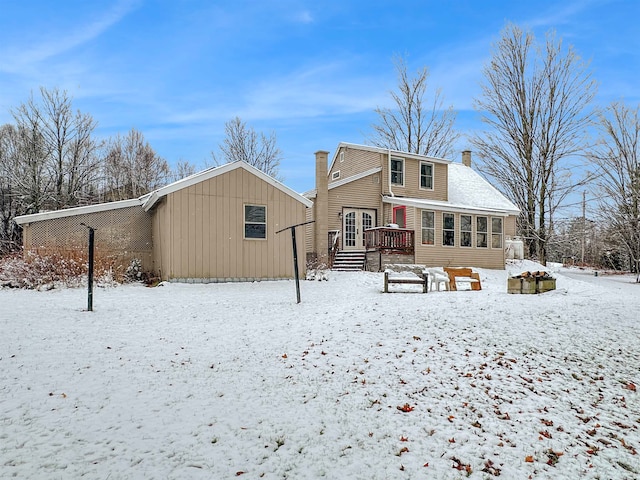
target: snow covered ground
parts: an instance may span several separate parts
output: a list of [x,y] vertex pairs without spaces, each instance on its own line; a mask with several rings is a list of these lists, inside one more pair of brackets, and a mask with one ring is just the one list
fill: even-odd
[[433,292],[422,294],[419,285],[391,286],[396,293],[383,294],[383,274],[331,272],[329,281],[301,281],[302,304],[296,304],[294,281],[198,285],[166,284],[155,288],[133,285],[95,290],[94,312],[86,312],[86,291],[75,288],[48,291],[0,290],[0,478],[34,479],[253,478],[329,479],[508,478],[640,478],[640,392],[640,287],[631,276],[607,277],[561,270],[555,273],[558,289],[541,295],[507,295],[507,274],[540,268],[528,262],[509,265],[507,271],[480,270],[483,291]]

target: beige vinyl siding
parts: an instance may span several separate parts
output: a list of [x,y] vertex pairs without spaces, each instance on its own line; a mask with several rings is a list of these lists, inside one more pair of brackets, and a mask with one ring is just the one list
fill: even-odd
[[329,230],[342,230],[342,226],[340,214],[343,207],[369,209],[376,210],[376,226],[381,225],[381,221],[382,203],[380,191],[380,184],[375,181],[376,173],[363,178],[329,190],[328,226]]
[[517,217],[512,215],[504,218],[503,221],[504,237],[505,239],[509,237],[512,238],[516,235],[516,221]]
[[[341,180],[345,179],[371,169],[381,167],[381,164],[383,155],[378,152],[374,152],[342,146],[338,151],[336,156],[336,160],[328,174],[329,182]],[[333,174],[340,170],[340,178],[333,180]],[[340,163],[340,152],[344,152],[344,161]]]
[[[305,225],[304,229],[305,235],[305,244],[307,253],[315,252],[315,237],[314,233],[315,231],[313,222],[309,224]],[[309,222],[314,220],[314,207],[310,207],[312,208],[307,208],[305,221]]]
[[[435,245],[421,245],[421,225],[415,224],[415,249],[415,263],[430,266],[472,266],[480,268],[504,269],[504,248],[492,249],[489,241],[489,248],[479,248],[475,247],[476,215],[466,214],[472,216],[472,247],[460,247],[460,214],[455,212],[455,246],[443,246],[443,213],[453,213],[439,210],[429,210],[435,212]],[[413,217],[419,222],[421,209],[409,207],[413,212]],[[505,225],[516,217],[503,217],[503,229],[506,235]],[[491,216],[488,216],[490,222]]]
[[[426,199],[444,201],[448,201],[448,165],[424,160],[420,160],[409,158],[404,158],[404,171],[403,169],[404,182],[404,186],[394,185],[389,185],[389,165],[388,156],[385,155],[383,166],[383,184],[382,191],[386,194],[390,194],[390,190],[396,196]],[[433,190],[421,189],[420,186],[420,161],[433,164]],[[403,158],[396,155],[392,155],[393,158]]]
[[[304,222],[306,218],[306,207],[295,199],[244,169],[236,169],[167,195],[166,200],[155,209],[158,228],[153,233],[168,240],[158,248],[161,252],[159,268],[164,279],[242,280],[293,277],[293,257],[290,230],[278,234],[274,232],[286,227]],[[244,209],[245,205],[266,206],[267,239],[244,239]],[[306,250],[303,228],[296,231],[300,274],[304,274]]]

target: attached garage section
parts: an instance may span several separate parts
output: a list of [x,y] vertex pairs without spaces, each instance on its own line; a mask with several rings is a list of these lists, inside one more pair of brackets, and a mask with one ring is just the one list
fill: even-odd
[[[306,222],[306,210],[312,203],[267,175],[243,162],[237,162],[206,171],[156,191],[145,205],[145,209],[153,213],[154,270],[162,279],[183,282],[211,282],[293,278],[294,271],[291,235],[289,231],[276,234],[280,229]],[[306,252],[304,229],[300,228],[296,237],[300,272],[304,275]]]

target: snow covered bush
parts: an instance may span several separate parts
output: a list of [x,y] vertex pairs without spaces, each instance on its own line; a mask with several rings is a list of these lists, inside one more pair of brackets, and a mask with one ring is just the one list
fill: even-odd
[[133,258],[130,263],[126,270],[125,275],[126,279],[133,282],[138,281],[143,281],[146,275],[144,273],[142,264],[141,259]]
[[[85,252],[81,250],[68,250],[63,252],[57,252],[41,255],[35,252],[28,252],[24,255],[16,254],[0,258],[0,288],[50,289],[57,287],[77,287],[86,286],[88,274],[88,263]],[[98,286],[111,286],[126,282],[146,280],[147,276],[143,271],[140,260],[135,259],[125,268],[121,260],[115,257],[97,255],[94,261],[94,283]]]

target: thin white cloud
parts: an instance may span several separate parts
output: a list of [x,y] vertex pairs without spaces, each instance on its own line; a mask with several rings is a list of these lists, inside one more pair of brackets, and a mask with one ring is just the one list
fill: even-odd
[[529,21],[525,21],[524,24],[531,28],[551,28],[560,25],[570,23],[574,16],[582,11],[586,10],[592,6],[595,2],[584,0],[579,0],[581,1],[568,2],[555,5],[550,9],[533,18]]
[[381,87],[383,81],[363,73],[353,73],[357,68],[347,62],[322,62],[318,65],[308,65],[304,68],[240,87],[242,89],[224,97],[232,99],[232,103],[212,96],[204,102],[200,94],[194,105],[213,105],[209,108],[197,108],[170,113],[169,121],[177,123],[200,122],[223,122],[236,115],[247,121],[255,121],[269,119],[300,118],[309,118],[330,115],[351,114],[370,110],[387,101],[388,91]]
[[58,32],[42,40],[37,44],[29,46],[20,45],[8,50],[4,56],[0,56],[0,70],[9,73],[23,73],[33,65],[61,54],[95,39],[121,20],[138,6],[140,0],[120,0],[111,8],[89,23],[82,24],[76,29],[64,33]]
[[307,9],[306,11],[302,11],[297,13],[294,17],[294,21],[298,23],[309,24],[314,22],[314,19],[311,13]]

